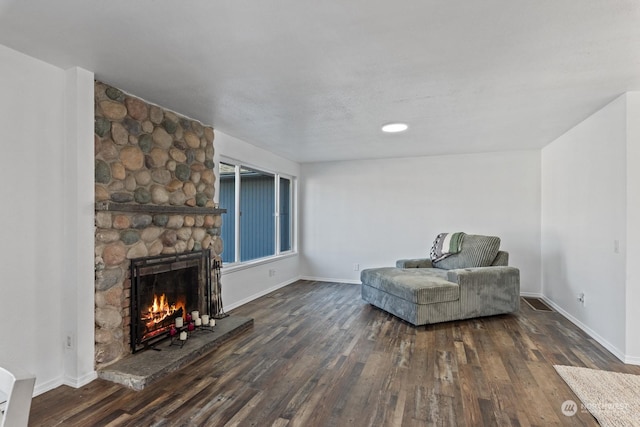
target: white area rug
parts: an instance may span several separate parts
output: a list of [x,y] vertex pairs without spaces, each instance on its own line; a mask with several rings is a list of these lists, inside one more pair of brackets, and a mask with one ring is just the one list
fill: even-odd
[[587,410],[597,419],[601,426],[640,426],[640,376],[578,367],[554,365],[556,370],[582,402],[577,405],[576,410]]

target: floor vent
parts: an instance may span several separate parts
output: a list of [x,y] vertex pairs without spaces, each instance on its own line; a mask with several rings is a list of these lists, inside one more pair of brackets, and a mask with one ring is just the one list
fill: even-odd
[[523,297],[523,299],[533,310],[538,311],[545,311],[550,312],[554,310],[548,306],[541,298],[533,297]]

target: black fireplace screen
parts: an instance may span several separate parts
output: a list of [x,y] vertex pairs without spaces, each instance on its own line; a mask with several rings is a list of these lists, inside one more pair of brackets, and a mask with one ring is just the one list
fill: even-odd
[[168,332],[175,323],[175,319],[196,310],[203,314],[211,314],[211,266],[210,249],[185,253],[133,259],[131,263],[131,348],[134,353],[166,338]]

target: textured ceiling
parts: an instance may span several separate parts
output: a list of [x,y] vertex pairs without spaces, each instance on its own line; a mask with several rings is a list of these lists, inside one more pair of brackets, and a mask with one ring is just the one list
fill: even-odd
[[[76,65],[94,72],[97,78],[146,99],[213,125],[216,129],[298,162],[451,154],[541,148],[625,91],[640,90],[640,1],[599,0],[484,0],[448,1],[328,0],[316,2],[295,0],[264,1],[158,0],[0,0],[0,43],[65,69]],[[398,120],[409,123],[409,131],[391,136],[380,132],[382,124]]]

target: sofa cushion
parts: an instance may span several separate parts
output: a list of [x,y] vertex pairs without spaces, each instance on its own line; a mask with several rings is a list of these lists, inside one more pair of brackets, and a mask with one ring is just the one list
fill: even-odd
[[389,267],[369,269],[361,271],[361,280],[364,285],[383,291],[413,303],[420,304],[429,304],[459,300],[459,285],[446,280],[447,271],[429,268],[415,268],[405,269]]
[[491,266],[498,253],[500,246],[500,238],[495,236],[469,235],[465,235],[462,245],[462,249],[459,253],[450,255],[446,258],[434,263],[434,267],[447,270],[463,268],[484,267]]

